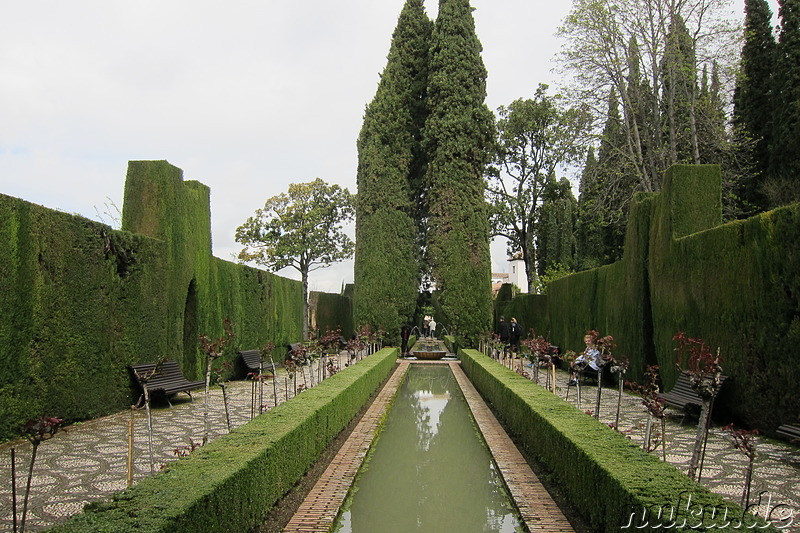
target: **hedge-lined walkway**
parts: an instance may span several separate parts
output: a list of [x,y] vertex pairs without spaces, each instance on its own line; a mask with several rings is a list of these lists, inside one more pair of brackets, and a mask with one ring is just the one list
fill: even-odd
[[[127,424],[131,413],[123,412],[118,414],[69,427],[41,445],[35,468],[28,518],[28,531],[39,531],[81,510],[85,503],[105,498],[126,487]],[[772,507],[781,503],[796,514],[795,525],[786,531],[799,531],[800,521],[800,448],[783,443],[763,441],[759,444],[752,489],[756,499],[759,491],[768,491]],[[175,450],[203,439],[203,390],[194,393],[195,401],[177,400],[172,408],[165,407],[154,409],[154,449],[156,466],[176,459]],[[711,429],[701,481],[712,490],[738,502],[741,495],[746,459],[728,442],[725,432],[716,427]],[[31,447],[25,441],[0,445],[0,531],[11,531],[10,447],[17,447],[18,507],[21,511],[21,496]],[[668,421],[667,460],[685,472],[689,462],[695,427],[691,422],[681,425],[679,415]],[[620,427],[637,443],[643,442],[646,415],[637,398],[626,394],[623,398]],[[249,381],[235,381],[228,384],[232,426],[245,424],[250,418],[251,386]],[[136,411],[135,416],[135,481],[149,474],[145,411]],[[227,433],[221,390],[216,386],[211,393],[211,437]],[[604,389],[599,419],[607,423],[613,422],[616,409],[616,390]],[[581,409],[593,410],[596,389],[592,386],[584,386]],[[557,376],[558,396],[565,398],[567,374],[558,372]],[[265,404],[272,405],[272,385],[268,382],[264,391]],[[571,388],[569,402],[576,404],[575,388]],[[284,400],[283,388],[279,387],[279,402]]]
[[[760,512],[761,516],[780,505],[784,506],[773,513],[773,517],[791,511],[794,516],[793,525],[783,530],[800,532],[800,447],[772,439],[768,440],[759,437],[751,489],[750,505],[756,505],[751,510]],[[738,504],[741,500],[748,459],[733,446],[728,432],[718,425],[713,425],[710,429],[700,481],[711,490]],[[682,412],[669,408],[666,426],[666,460],[684,473],[688,472],[695,436],[697,419],[685,418]],[[620,417],[620,431],[641,446],[644,442],[646,425],[648,416],[639,398],[625,392],[622,397]],[[604,387],[601,396],[599,420],[609,425],[615,423],[618,394],[618,389]],[[576,387],[570,387],[567,395],[568,373],[556,371],[556,394],[578,408],[578,397]],[[580,409],[593,416],[596,403],[597,387],[590,381],[581,388]],[[520,360],[506,361],[506,366],[519,369]],[[521,369],[530,376],[534,375],[526,360]],[[540,370],[538,378],[543,387],[546,378],[544,370]],[[652,454],[661,458],[662,450],[660,446]],[[763,492],[761,506],[758,505],[759,494]],[[652,432],[661,431],[655,424]]]
[[[40,531],[81,511],[86,503],[103,499],[127,487],[128,424],[132,414],[127,411],[69,426],[39,447],[35,466],[26,525],[27,531]],[[201,444],[204,432],[204,390],[192,391],[193,401],[183,392],[172,399],[173,408],[160,404],[152,409],[154,463],[156,471],[167,463],[178,459],[179,454],[186,453],[193,443]],[[22,511],[22,499],[32,447],[26,440],[0,445],[0,531],[13,531],[10,448],[16,447],[18,517]],[[227,382],[227,393],[232,427],[243,425],[251,419],[251,380]],[[143,408],[134,412],[134,483],[150,474],[146,414]],[[211,387],[209,405],[210,439],[226,434],[227,426],[221,387]],[[267,409],[275,405],[272,381],[267,380],[263,390],[263,400]],[[278,404],[286,400],[283,371],[278,370]],[[339,368],[343,368],[349,355],[343,351],[339,356]]]

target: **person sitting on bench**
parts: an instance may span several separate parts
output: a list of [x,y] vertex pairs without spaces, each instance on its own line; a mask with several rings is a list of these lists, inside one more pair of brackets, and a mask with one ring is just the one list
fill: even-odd
[[578,375],[583,369],[587,367],[591,369],[595,372],[599,372],[599,361],[600,353],[595,343],[595,336],[588,334],[583,338],[586,345],[584,352],[571,364],[571,374],[568,386],[576,385]]

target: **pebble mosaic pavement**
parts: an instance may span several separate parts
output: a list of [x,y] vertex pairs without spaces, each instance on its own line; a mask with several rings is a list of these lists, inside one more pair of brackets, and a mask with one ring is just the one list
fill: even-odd
[[[80,511],[86,503],[104,499],[126,487],[127,434],[130,411],[120,413],[67,427],[39,447],[32,484],[27,521],[27,531],[41,531]],[[795,523],[782,531],[800,532],[800,447],[760,438],[752,483],[752,504],[762,492],[764,504],[755,509],[763,513],[767,506],[783,505],[782,512],[792,511]],[[173,407],[164,406],[153,409],[155,467],[178,459],[175,450],[203,440],[203,393],[201,389],[193,393],[194,402],[182,393],[173,401]],[[736,502],[740,501],[747,458],[732,446],[726,432],[716,425],[710,429],[701,482],[712,490]],[[18,507],[21,513],[21,495],[32,449],[26,440],[0,444],[0,531],[12,531],[12,506],[10,474],[10,448],[16,448]],[[688,469],[695,429],[692,421],[683,421],[680,413],[672,411],[667,423],[667,460],[685,473]],[[635,442],[642,444],[647,416],[637,397],[624,394],[619,427]],[[249,422],[251,414],[251,383],[247,381],[231,381],[227,387],[232,427]],[[134,412],[134,482],[150,474],[145,411]],[[211,439],[227,432],[221,388],[213,387],[210,396]],[[603,389],[599,419],[607,424],[615,421],[617,390]],[[575,387],[570,387],[567,401],[584,410],[594,410],[596,387],[582,386],[581,403],[579,407]],[[557,372],[555,393],[564,398],[567,391],[565,373]],[[268,408],[274,404],[272,382],[265,384],[263,399]],[[278,386],[278,403],[285,401],[285,390]],[[540,372],[539,379],[544,384],[544,374]],[[278,384],[283,382],[279,371]],[[340,362],[347,357],[343,352]]]

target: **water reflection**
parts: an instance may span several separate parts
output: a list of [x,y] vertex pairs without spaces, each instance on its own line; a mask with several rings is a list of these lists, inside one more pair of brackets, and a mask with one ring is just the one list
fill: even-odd
[[449,391],[442,393],[437,393],[431,390],[423,390],[414,392],[413,399],[417,405],[416,413],[417,417],[417,428],[419,439],[417,446],[420,451],[428,451],[430,447],[431,442],[438,432],[441,415],[451,397]]
[[343,515],[340,531],[360,533],[425,532],[515,532],[521,527],[489,453],[473,421],[465,400],[449,368],[443,365],[412,365],[391,409],[369,462],[358,478],[350,509]]

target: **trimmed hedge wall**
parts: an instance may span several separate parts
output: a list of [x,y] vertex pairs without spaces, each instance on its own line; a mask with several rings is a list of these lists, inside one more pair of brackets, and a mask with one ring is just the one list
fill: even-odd
[[[464,371],[498,417],[523,453],[546,466],[571,503],[591,525],[593,531],[618,532],[634,512],[641,519],[644,508],[650,511],[650,520],[637,520],[631,528],[646,531],[663,531],[667,519],[656,515],[659,510],[676,506],[678,525],[683,518],[697,531],[722,531],[743,529],[732,527],[742,515],[742,509],[696,483],[672,466],[645,452],[628,439],[549,392],[475,350],[460,350],[459,355]],[[705,524],[701,526],[697,518],[702,510],[709,512],[716,507],[718,511],[727,508],[730,529],[724,527],[725,518],[705,516]],[[677,509],[686,505],[689,494],[692,498],[688,509]],[[757,519],[748,515],[748,521]]]
[[[302,284],[267,272],[217,259],[211,255],[209,188],[197,182],[183,180],[181,170],[164,161],[134,161],[129,163],[122,223],[125,231],[116,231],[105,225],[0,194],[0,440],[16,437],[25,421],[42,415],[55,416],[71,421],[96,417],[127,408],[134,399],[126,365],[166,358],[176,360],[189,379],[202,379],[206,362],[199,351],[198,335],[204,333],[215,339],[223,334],[223,319],[232,319],[236,336],[227,348],[222,361],[235,361],[239,349],[261,348],[270,341],[280,347],[302,339]],[[349,312],[336,296],[323,296],[319,314],[330,314],[325,305],[336,305],[335,314],[346,322]]]
[[[719,346],[723,359],[723,372],[735,378],[728,407],[746,424],[770,432],[782,424],[798,424],[797,398],[800,393],[800,367],[797,360],[797,349],[800,341],[800,203],[704,231],[720,219],[716,211],[713,218],[699,216],[688,229],[675,221],[692,216],[684,209],[703,196],[697,192],[698,171],[690,167],[669,175],[669,187],[655,205],[654,216],[667,222],[651,229],[650,270],[653,320],[658,326],[654,331],[654,341],[666,383],[671,384],[675,369],[674,332],[681,331],[702,338],[715,350]],[[719,190],[718,177],[706,189]],[[693,229],[697,233],[683,234]]]
[[325,293],[313,291],[309,294],[309,306],[313,317],[312,324],[314,324],[320,334],[324,334],[326,331],[340,329],[342,336],[348,339],[355,334],[354,316],[352,299],[345,295]]
[[721,177],[718,165],[676,165],[667,172],[662,193],[637,195],[631,209],[622,261],[552,281],[540,306],[548,309],[547,316],[528,311],[530,296],[519,297],[502,308],[506,315],[513,314],[527,329],[534,326],[539,333],[550,332],[550,341],[564,349],[583,350],[584,331],[592,328],[613,336],[618,346],[613,353],[630,358],[629,380],[640,381],[647,365],[658,364],[665,390],[670,390],[677,375],[674,335],[680,331],[703,339],[714,349],[721,348],[724,373],[733,377],[730,400],[725,407],[737,422],[770,434],[781,424],[797,424],[796,398],[800,392],[800,365],[796,365],[796,346],[800,345],[800,254],[795,243],[800,242],[800,204],[791,205],[744,220],[721,225]]
[[251,530],[261,524],[273,506],[303,475],[335,437],[345,428],[396,366],[397,348],[386,348],[335,375],[248,423],[198,449],[188,457],[171,464],[165,472],[146,478],[130,489],[115,495],[112,501],[88,505],[83,513],[50,530],[57,533],[111,533],[140,532],[201,533]]
[[[537,335],[542,335],[551,339],[552,327],[550,321],[548,299],[546,295],[532,294],[521,294],[509,301],[497,299],[495,303],[495,332],[497,327],[499,316],[504,316],[506,321],[510,321],[511,317],[515,317],[527,336],[531,328],[536,330]],[[510,287],[510,284],[505,284],[501,287]]]
[[130,380],[124,365],[167,352],[167,339],[161,328],[168,304],[162,297],[167,285],[164,243],[141,236],[112,230],[107,226],[0,194],[0,358],[0,440],[15,436],[26,420],[44,414],[70,419],[85,419],[130,406]]

